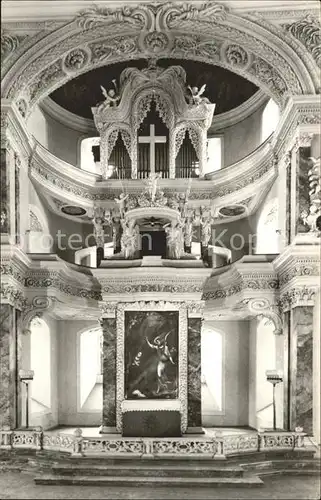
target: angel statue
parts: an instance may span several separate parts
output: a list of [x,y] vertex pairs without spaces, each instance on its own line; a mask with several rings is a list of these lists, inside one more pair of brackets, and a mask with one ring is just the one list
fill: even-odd
[[199,89],[198,87],[194,86],[195,87],[188,86],[188,90],[190,91],[191,95],[190,97],[189,95],[189,104],[199,105],[202,102],[209,102],[209,100],[205,97],[201,97],[205,91],[206,87],[206,83]]
[[114,88],[109,89],[108,92],[101,84],[100,86],[102,93],[105,98],[105,101],[100,105],[103,107],[116,107],[119,100],[120,100],[120,96],[116,85],[116,81],[114,78],[112,81]]

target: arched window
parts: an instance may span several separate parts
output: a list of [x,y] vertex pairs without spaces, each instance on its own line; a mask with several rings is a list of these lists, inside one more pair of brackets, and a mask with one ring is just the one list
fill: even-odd
[[270,99],[266,105],[263,112],[262,116],[261,135],[261,142],[264,142],[275,130],[279,121],[280,114],[280,110],[278,106],[273,99]]
[[100,159],[100,137],[89,137],[91,138],[86,138],[81,141],[80,162],[80,166],[82,170],[93,173],[97,174],[101,174]]
[[277,230],[278,230],[278,200],[274,198],[269,201],[263,209],[258,221],[257,228],[256,254],[275,254],[279,253],[279,238]]
[[94,411],[102,409],[102,329],[98,327],[84,331],[80,333],[80,357],[79,361],[80,389],[79,397],[80,399],[80,409],[83,411]]
[[49,327],[43,319],[35,318],[31,322],[30,329],[31,333],[30,338],[30,369],[34,371],[34,378],[31,384],[30,397],[30,413],[36,413],[43,412],[51,408],[51,340]]
[[211,329],[203,329],[201,336],[201,367],[202,387],[201,391],[202,407],[202,416],[209,418],[222,412],[223,406],[223,339],[221,333]]

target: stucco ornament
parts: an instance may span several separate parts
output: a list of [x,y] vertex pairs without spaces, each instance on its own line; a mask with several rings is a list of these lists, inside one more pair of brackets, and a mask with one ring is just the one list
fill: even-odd
[[[108,63],[118,62],[127,58],[151,57],[156,54],[161,57],[188,57],[192,59],[201,59],[211,64],[220,64],[244,76],[258,85],[268,89],[277,101],[282,105],[285,91],[282,83],[286,82],[286,91],[290,94],[312,93],[312,85],[309,71],[313,73],[313,68],[304,65],[301,58],[301,66],[297,68],[293,60],[298,59],[292,44],[282,39],[283,30],[273,34],[254,20],[232,14],[225,6],[214,2],[196,3],[157,3],[151,4],[141,4],[119,7],[92,6],[80,12],[73,21],[50,32],[48,36],[39,38],[32,49],[27,44],[26,49],[18,59],[12,58],[12,66],[6,65],[3,83],[3,97],[17,99],[30,93],[29,113],[34,104],[40,99],[68,81],[72,76]],[[289,28],[297,33],[311,33],[306,46],[313,47],[314,55],[317,50],[318,33],[313,23],[309,21],[305,30],[299,25]],[[19,42],[17,35],[6,34],[3,38],[3,50],[7,52],[13,50]],[[264,59],[268,67],[259,73],[257,65]],[[222,53],[221,48],[225,41],[230,47],[227,54]]]
[[20,43],[20,41],[19,37],[13,34],[7,33],[5,30],[1,29],[1,56],[4,60],[7,57],[17,49]]
[[67,71],[76,71],[80,69],[86,65],[89,59],[89,55],[85,50],[81,49],[74,49],[68,53],[64,60],[64,66]]
[[249,60],[249,56],[246,50],[242,47],[238,45],[232,44],[230,44],[225,47],[224,53],[226,61],[232,65],[232,66],[245,67],[248,65]]
[[169,40],[166,34],[161,32],[155,31],[152,32],[147,34],[144,38],[144,43],[147,49],[151,51],[156,53],[165,50],[169,44]]
[[271,304],[267,299],[262,298],[260,299],[247,299],[247,305],[249,312],[255,316],[260,317],[265,317],[269,319],[273,322],[275,328],[274,330],[274,334],[279,335],[283,333],[283,325],[280,308],[276,305]]
[[301,19],[291,24],[287,24],[283,25],[285,29],[305,46],[309,51],[319,66],[321,65],[321,24],[316,18],[311,15],[307,15]]

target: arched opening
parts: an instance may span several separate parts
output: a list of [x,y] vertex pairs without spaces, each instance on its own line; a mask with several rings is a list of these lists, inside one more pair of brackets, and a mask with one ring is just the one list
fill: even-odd
[[203,329],[201,335],[201,379],[202,383],[201,388],[202,416],[202,425],[206,427],[213,426],[213,417],[220,414],[223,409],[223,339],[221,333],[211,329]]
[[30,369],[34,371],[34,378],[30,385],[30,423],[35,425],[35,418],[37,414],[50,412],[51,406],[51,339],[50,330],[46,322],[40,318],[35,318],[31,321],[30,328]]
[[79,401],[80,411],[102,411],[102,399],[103,395],[102,386],[102,331],[100,327],[90,329],[86,330],[80,333],[80,345],[79,368],[79,379],[80,383],[79,390]]

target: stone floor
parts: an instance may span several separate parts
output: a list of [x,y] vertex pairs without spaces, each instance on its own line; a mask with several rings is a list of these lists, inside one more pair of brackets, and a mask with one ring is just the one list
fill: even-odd
[[192,500],[229,499],[248,500],[252,499],[279,500],[305,499],[310,500],[320,499],[320,481],[319,477],[301,476],[274,476],[264,478],[264,486],[260,488],[244,488],[240,489],[232,488],[199,489],[195,488],[156,488],[138,487],[134,489],[130,488],[108,487],[108,488],[96,486],[89,487],[79,486],[35,486],[34,477],[31,473],[7,472],[2,472],[0,476],[0,499],[7,499],[93,499],[126,500],[146,499],[153,500],[168,500],[177,499]]

